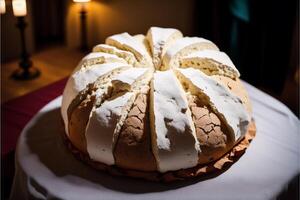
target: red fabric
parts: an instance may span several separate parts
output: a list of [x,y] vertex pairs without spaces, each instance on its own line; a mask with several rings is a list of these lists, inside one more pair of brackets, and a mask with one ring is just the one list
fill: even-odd
[[11,151],[15,149],[18,137],[24,127],[28,122],[42,107],[55,98],[62,94],[65,85],[68,78],[63,79],[33,92],[17,98],[4,103],[1,106],[1,155],[4,156]]

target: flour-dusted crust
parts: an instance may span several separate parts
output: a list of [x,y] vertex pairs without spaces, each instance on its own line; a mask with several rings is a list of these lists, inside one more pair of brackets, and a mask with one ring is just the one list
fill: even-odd
[[150,117],[152,144],[153,152],[156,158],[158,171],[163,172],[170,170],[175,170],[183,168],[188,168],[197,165],[199,148],[199,143],[196,137],[194,125],[191,116],[184,90],[177,79],[173,71],[167,70],[169,71],[162,71],[155,73],[152,81],[151,90]]
[[250,121],[250,117],[244,106],[240,98],[232,93],[227,87],[210,77],[206,75],[202,72],[193,68],[187,68],[185,69],[176,69],[177,74],[179,79],[187,86],[187,90],[200,99],[214,111],[218,116],[228,127],[228,131],[232,133],[236,141],[246,133],[248,125]]
[[171,45],[177,40],[183,37],[181,32],[179,30],[171,28],[170,28],[151,27],[148,31],[147,36],[146,36],[148,40],[151,45],[151,48],[153,63],[156,69],[159,69],[161,65],[161,60],[169,46]]
[[156,171],[156,162],[154,156],[152,152],[149,117],[146,112],[149,112],[149,92],[138,94],[128,115],[126,119],[120,132],[118,140],[115,146],[114,155],[116,159],[116,165],[128,169],[133,169],[143,171]]
[[204,50],[200,51],[197,51],[181,58],[180,61],[179,61],[182,67],[193,67],[199,69],[205,73],[209,75],[217,74],[230,77],[234,79],[240,76],[240,75],[234,64],[232,62],[230,58],[223,52],[212,50]]
[[94,168],[99,170],[106,171],[112,175],[129,177],[145,179],[151,181],[159,181],[166,182],[181,181],[186,179],[195,178],[203,178],[212,177],[220,174],[224,172],[232,165],[245,153],[256,133],[256,127],[254,121],[252,121],[249,126],[246,134],[244,138],[231,149],[223,154],[219,159],[205,164],[200,164],[192,168],[185,169],[161,173],[154,171],[144,172],[146,171],[134,170],[126,169],[115,166],[116,165],[111,166],[98,162],[91,160],[88,155],[83,152],[79,150],[70,142],[65,135],[64,137],[66,144],[71,151],[79,160],[83,161]]
[[214,75],[210,77],[217,81],[221,84],[228,88],[232,93],[240,98],[247,111],[251,114],[252,112],[252,107],[249,96],[243,84],[242,83],[239,78],[233,79],[232,79],[228,77],[218,75]]
[[183,37],[179,30],[169,28],[151,27],[146,35],[142,34],[132,36],[127,33],[116,34],[107,38],[105,44],[96,45],[91,53],[82,59],[70,77],[64,91],[61,110],[65,128],[66,137],[84,160],[100,169],[106,169],[112,173],[156,180],[163,180],[167,181],[197,176],[217,168],[224,169],[223,165],[234,160],[246,147],[242,141],[249,141],[249,134],[254,122],[250,124],[252,112],[251,105],[248,95],[239,78],[240,74],[228,56],[219,50],[215,44],[203,38],[193,37]]
[[109,45],[114,46],[122,50],[125,50],[133,53],[140,64],[140,66],[149,67],[153,66],[151,57],[147,48],[147,43],[145,46],[145,41],[139,41],[141,40],[135,38],[127,33],[121,33],[123,34],[118,34],[108,37],[105,42]]
[[162,58],[163,63],[161,67],[162,70],[166,70],[172,68],[177,68],[180,64],[180,58],[184,56],[186,56],[194,52],[209,49],[217,51],[219,50],[217,46],[213,43],[210,41],[203,38],[193,37],[184,37],[177,40],[171,45],[169,47],[164,55],[163,60]]
[[[121,62],[108,62],[106,63],[89,65],[85,66],[86,61],[81,61],[82,65],[79,64],[74,71],[68,80],[65,88],[63,93],[63,97],[61,109],[62,114],[66,129],[66,133],[68,134],[68,118],[70,113],[69,111],[71,106],[70,105],[74,104],[74,99],[78,99],[82,100],[78,95],[85,90],[89,90],[89,85],[99,82],[103,87],[109,80],[111,76],[126,68],[131,67],[125,63]],[[112,55],[114,59],[117,56]],[[75,103],[77,106],[80,102]],[[100,58],[103,56],[100,54]],[[85,93],[89,91],[83,92]],[[94,58],[96,60],[98,59]]]
[[125,60],[130,64],[136,66],[137,64],[138,66],[137,61],[135,57],[134,54],[128,51],[121,50],[113,46],[104,44],[98,44],[93,48],[93,52],[102,52],[106,53],[113,54]]

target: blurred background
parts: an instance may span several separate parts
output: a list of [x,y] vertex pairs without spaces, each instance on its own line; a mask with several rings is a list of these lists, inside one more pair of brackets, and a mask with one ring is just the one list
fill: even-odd
[[[285,103],[298,115],[299,111],[299,22],[299,2],[295,0],[284,1],[232,0],[156,0],[149,1],[144,0],[93,0],[85,4],[86,18],[87,45],[89,50],[95,45],[103,42],[107,36],[126,31],[131,34],[146,33],[150,26],[172,27],[181,30],[186,36],[200,36],[211,40],[219,46],[221,50],[228,53],[242,74],[241,78]],[[2,102],[24,94],[69,75],[80,59],[84,54],[79,48],[81,39],[80,12],[82,5],[71,0],[27,0],[27,11],[25,19],[29,26],[25,29],[26,39],[26,45],[34,65],[41,71],[41,75],[36,79],[28,81],[14,81],[10,76],[17,67],[21,51],[19,31],[16,26],[17,20],[13,13],[11,0],[6,0],[6,11],[1,16],[1,79],[2,83],[1,98]]]

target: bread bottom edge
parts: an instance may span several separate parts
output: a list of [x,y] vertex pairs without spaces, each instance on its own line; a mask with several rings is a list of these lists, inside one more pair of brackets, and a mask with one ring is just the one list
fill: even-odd
[[256,127],[253,119],[249,125],[248,130],[243,139],[242,139],[231,149],[221,157],[214,161],[204,164],[200,164],[196,166],[191,168],[183,169],[161,173],[157,171],[151,171],[151,172],[128,169],[121,168],[115,165],[107,165],[103,163],[91,160],[87,154],[82,152],[75,147],[68,138],[64,133],[63,138],[65,143],[68,148],[78,160],[82,161],[87,164],[98,170],[106,171],[112,175],[123,176],[138,178],[154,181],[171,182],[173,181],[189,179],[197,177],[207,178],[210,176],[216,176],[224,172],[232,165],[245,153],[256,133]]

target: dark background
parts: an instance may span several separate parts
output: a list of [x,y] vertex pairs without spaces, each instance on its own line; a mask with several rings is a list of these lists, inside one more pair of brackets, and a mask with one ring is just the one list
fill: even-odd
[[[259,0],[240,1],[247,5],[248,9],[248,20],[244,20],[233,13],[231,8],[234,6],[234,1],[215,1],[197,1],[197,8],[206,8],[197,13],[196,33],[214,41],[222,50],[228,53],[242,75],[242,79],[270,93],[274,96],[281,96],[287,80],[300,82],[297,77],[299,73],[299,1],[257,1]],[[296,98],[299,93],[299,87],[295,87],[295,91],[284,95],[295,95]],[[297,101],[292,109],[295,113],[299,114]],[[240,12],[243,14],[243,8]],[[282,99],[287,98],[283,96]]]

